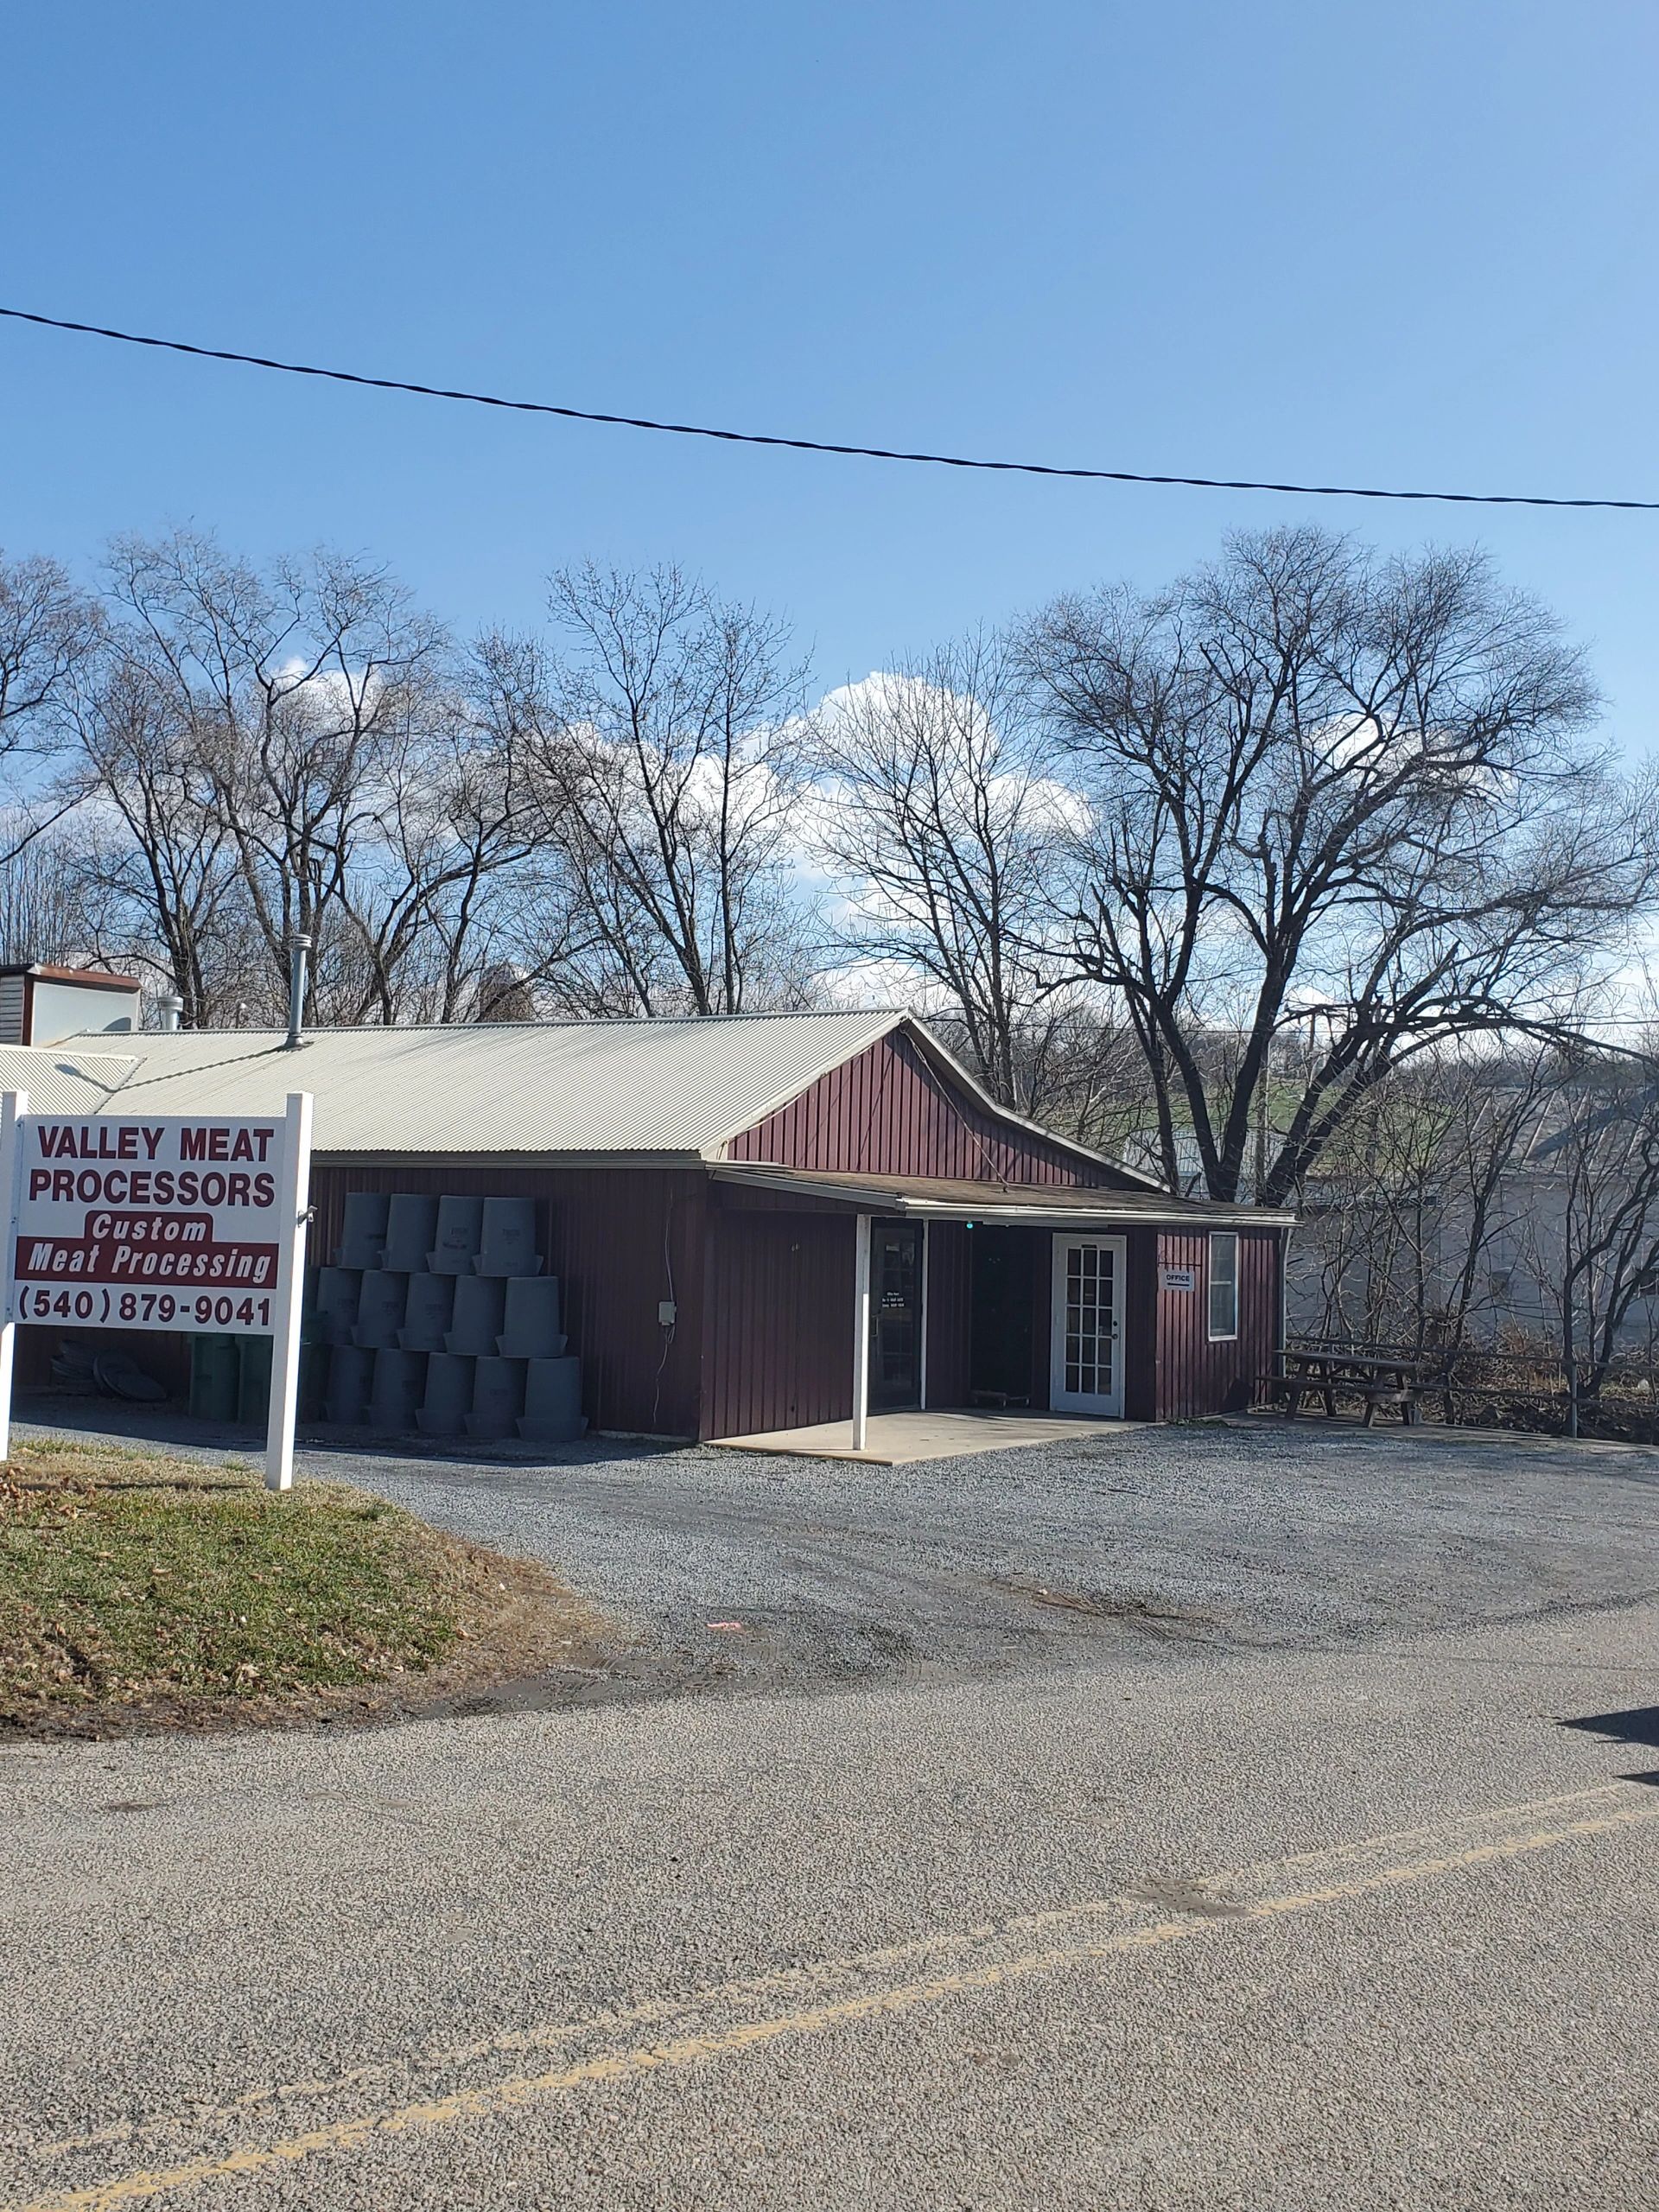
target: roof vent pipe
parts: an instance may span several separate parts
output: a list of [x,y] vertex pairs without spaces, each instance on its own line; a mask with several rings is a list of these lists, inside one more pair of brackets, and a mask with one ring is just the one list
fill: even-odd
[[303,1045],[303,1021],[307,985],[308,957],[312,943],[311,936],[303,932],[296,932],[289,938],[290,963],[289,979],[290,986],[289,1012],[286,1048],[293,1049]]
[[171,1033],[179,1031],[184,1003],[182,997],[177,992],[168,991],[159,995],[156,1003],[159,1030]]

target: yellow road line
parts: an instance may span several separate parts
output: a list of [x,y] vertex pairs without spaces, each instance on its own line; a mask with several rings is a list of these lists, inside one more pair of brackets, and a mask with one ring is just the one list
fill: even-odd
[[[469,2088],[315,2127],[267,2144],[189,2159],[15,2204],[4,2212],[99,2212],[298,2163],[320,2153],[359,2149],[375,2139],[439,2127],[575,2094],[596,2084],[621,2082],[731,2056],[775,2044],[1084,1966],[1109,1957],[1137,1954],[1392,1891],[1450,1873],[1537,1854],[1577,1840],[1611,1834],[1659,1820],[1659,1806],[1649,1798],[1562,1823],[1401,1860],[1342,1879],[1239,1903],[1228,1916],[1166,1920],[1086,1941],[1045,1948],[726,2027],[613,2050],[553,2070]],[[1613,1801],[1629,1795],[1628,1786],[1613,1785],[1446,1824],[1466,1827],[1592,1800]],[[1027,1917],[988,1934],[1000,1936],[1126,1908],[1135,1901],[1120,1898]],[[1286,1869],[1325,1857],[1338,1864],[1396,1839],[1372,1839],[1281,1864]],[[1427,1841],[1445,1827],[1403,1832]],[[1202,1886],[1211,1894],[1223,1895],[1219,1878]],[[766,1989],[770,1977],[732,1990]]]
[[[192,2104],[185,2113],[117,2122],[74,2138],[40,2141],[29,2147],[40,2158],[56,2158],[175,2132],[181,2124],[198,2129],[209,2121],[241,2120],[263,2105],[302,2101],[383,2084],[416,2070],[452,2070],[499,2056],[550,2049],[588,2035],[656,2024],[746,1999],[818,1991],[880,1970],[1095,1920],[1146,1912],[1146,1899],[1122,1896],[1019,1915],[744,1977],[550,2022],[542,2022],[457,2044],[428,2046],[404,2056],[283,2082],[257,2084],[219,2104]],[[1615,1783],[1472,1812],[1238,1868],[1208,1878],[1203,1886],[1218,1898],[1247,1880],[1259,1886],[1307,1870],[1348,1866],[1380,1852],[1430,1844],[1443,1849],[1465,1830],[1486,1830],[1629,1800],[1631,1785]]]

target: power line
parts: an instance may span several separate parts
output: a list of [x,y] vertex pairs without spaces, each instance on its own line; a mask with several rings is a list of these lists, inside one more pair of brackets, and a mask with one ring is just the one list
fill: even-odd
[[725,442],[962,469],[1128,484],[1366,499],[1573,509],[1659,512],[1659,500],[1425,490],[1214,478],[1068,466],[886,448],[645,418],[490,394],[285,360],[0,307],[0,318],[187,355],[359,386],[608,426],[623,427]]

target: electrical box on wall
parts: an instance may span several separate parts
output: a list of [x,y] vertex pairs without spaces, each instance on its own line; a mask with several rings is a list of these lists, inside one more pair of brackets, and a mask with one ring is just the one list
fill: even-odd
[[658,1302],[658,1315],[659,1325],[665,1327],[674,1326],[677,1320],[677,1304],[674,1300],[665,1300]]

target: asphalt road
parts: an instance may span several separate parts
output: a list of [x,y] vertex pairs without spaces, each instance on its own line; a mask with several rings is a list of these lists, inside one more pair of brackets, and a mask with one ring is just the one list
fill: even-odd
[[355,1469],[479,1534],[553,1546],[567,1571],[674,1649],[772,1593],[739,1696],[680,1696],[322,1734],[10,1748],[1,1758],[0,2205],[595,2206],[1644,2207],[1659,2192],[1659,1565],[1651,1455],[1221,1429],[1115,1440],[1066,1468],[1002,1455],[924,1470],[803,1469],[703,1453],[525,1472]]

